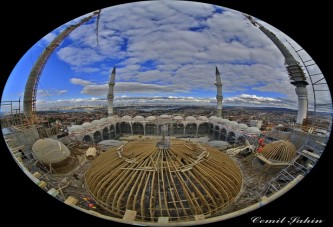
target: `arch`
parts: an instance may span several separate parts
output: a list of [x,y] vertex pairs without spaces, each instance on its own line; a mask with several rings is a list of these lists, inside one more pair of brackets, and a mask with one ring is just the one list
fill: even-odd
[[183,136],[184,130],[184,125],[181,123],[175,123],[177,124],[173,124],[172,127],[173,135],[177,137],[179,137]]
[[206,121],[205,123],[201,123],[198,128],[198,136],[204,136],[208,134],[209,130],[209,125]]
[[185,130],[185,134],[186,136],[195,137],[196,135],[197,125],[194,123],[190,123],[186,125]]
[[144,128],[142,123],[136,122],[135,123],[134,122],[132,126],[133,130],[133,134],[138,134],[143,135],[144,133]]
[[114,125],[111,125],[110,128],[110,138],[112,139],[116,137],[116,133]]
[[104,140],[109,140],[110,138],[110,133],[108,127],[105,127],[102,132],[103,141]]
[[92,143],[92,139],[90,135],[85,135],[82,140],[84,143]]
[[93,135],[95,143],[97,143],[101,141],[102,141],[102,135],[100,131],[96,131]]
[[209,134],[212,134],[213,136],[214,131],[214,127],[213,123],[209,123]]
[[116,124],[116,134],[120,134],[121,133],[121,129],[120,125],[121,125],[118,121]]
[[145,125],[145,129],[146,135],[157,135],[157,125],[153,123],[150,122]]
[[221,128],[220,139],[220,140],[225,141],[227,140],[227,130],[225,128]]
[[243,136],[239,136],[236,140],[236,144],[241,145],[245,145],[246,143],[246,138]]
[[232,132],[229,132],[227,136],[227,140],[226,141],[230,144],[235,144],[235,138],[236,140],[235,136],[236,137],[234,132],[230,131]]
[[126,122],[122,122],[120,125],[120,129],[121,133],[126,134],[131,134],[131,127],[130,123]]
[[214,128],[214,132],[213,137],[216,141],[217,140],[219,139],[219,127],[217,124]]

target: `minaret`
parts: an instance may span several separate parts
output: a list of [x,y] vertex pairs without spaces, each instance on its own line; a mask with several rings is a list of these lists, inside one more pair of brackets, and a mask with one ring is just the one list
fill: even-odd
[[223,100],[222,91],[222,84],[220,74],[218,69],[216,66],[216,82],[215,84],[217,88],[217,93],[216,97],[217,101],[217,117],[222,117],[222,98]]
[[297,116],[296,123],[302,124],[304,119],[307,117],[308,105],[308,92],[306,87],[308,84],[304,73],[300,65],[281,41],[270,31],[257,22],[249,15],[244,15],[249,19],[251,23],[257,27],[273,42],[283,55],[285,58],[285,65],[287,69],[291,82],[289,82],[295,86],[295,91],[298,97],[298,112]]
[[113,94],[115,82],[116,67],[114,65],[114,67],[111,74],[109,85],[109,91],[107,96],[108,102],[108,116],[112,116],[113,114],[113,104],[114,94]]

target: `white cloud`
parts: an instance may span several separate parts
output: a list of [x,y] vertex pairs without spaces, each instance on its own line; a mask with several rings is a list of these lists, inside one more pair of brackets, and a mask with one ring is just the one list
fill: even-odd
[[[131,94],[135,93],[144,94],[151,94],[166,93],[183,92],[183,91],[174,86],[163,86],[155,84],[147,84],[135,82],[118,82],[115,86],[115,94],[127,93]],[[84,86],[84,87],[80,93],[85,94],[97,96],[107,96],[109,87],[108,84],[95,85],[92,84]]]
[[245,94],[241,94],[241,95],[224,99],[225,102],[232,103],[239,103],[258,104],[277,104],[281,103],[281,100],[273,98],[267,97],[258,96],[254,95]]
[[59,92],[58,90],[56,94],[59,95],[64,94],[68,92],[68,90],[59,90]]
[[71,78],[70,81],[72,84],[84,86],[90,85],[94,84],[94,83],[90,81],[77,78]]

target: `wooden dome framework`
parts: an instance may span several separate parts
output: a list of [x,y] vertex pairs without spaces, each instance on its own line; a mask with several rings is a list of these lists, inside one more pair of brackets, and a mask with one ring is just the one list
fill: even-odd
[[211,147],[182,140],[173,140],[162,143],[157,140],[140,140],[127,143],[117,148],[113,148],[96,158],[85,174],[86,187],[97,203],[117,217],[124,217],[125,213],[129,211],[135,214],[135,221],[157,222],[161,217],[166,218],[171,222],[178,222],[195,220],[199,217],[207,217],[219,213],[236,198],[242,188],[242,176],[240,170],[233,160],[221,152]]
[[285,162],[287,163],[291,161],[295,158],[296,154],[296,148],[290,141],[284,140],[278,140],[280,141],[275,141],[271,143],[266,145],[261,153],[261,155],[265,157],[266,159],[271,161],[274,162]]

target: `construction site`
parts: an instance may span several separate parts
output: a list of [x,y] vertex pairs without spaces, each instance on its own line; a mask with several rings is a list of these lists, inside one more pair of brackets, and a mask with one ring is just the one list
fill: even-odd
[[2,132],[6,143],[15,161],[25,174],[38,186],[51,196],[68,205],[83,212],[112,221],[129,224],[156,226],[200,225],[236,217],[263,206],[281,196],[303,179],[317,162],[325,148],[330,135],[332,120],[326,134],[319,133],[322,127],[316,123],[316,113],[323,107],[332,109],[332,103],[323,104],[315,103],[311,124],[305,124],[308,116],[308,100],[306,86],[311,85],[314,94],[318,96],[322,92],[330,93],[323,74],[305,73],[307,64],[315,64],[314,60],[301,63],[306,67],[302,68],[289,51],[275,35],[248,15],[244,15],[252,24],[260,29],[279,49],[285,58],[290,81],[295,87],[299,103],[296,124],[285,127],[277,127],[264,134],[259,128],[223,118],[222,103],[222,82],[220,70],[216,67],[216,98],[217,102],[216,115],[206,116],[184,116],[166,113],[158,116],[118,116],[113,109],[114,89],[116,82],[116,66],[112,71],[109,84],[107,117],[66,128],[58,125],[50,126],[43,124],[38,117],[36,107],[36,94],[40,76],[49,57],[62,40],[76,28],[95,17],[99,17],[101,9],[63,30],[49,45],[34,64],[26,84],[22,112],[21,101],[3,101],[1,105],[10,106],[10,113],[1,119]]

